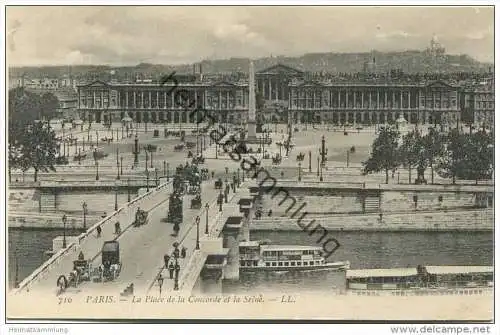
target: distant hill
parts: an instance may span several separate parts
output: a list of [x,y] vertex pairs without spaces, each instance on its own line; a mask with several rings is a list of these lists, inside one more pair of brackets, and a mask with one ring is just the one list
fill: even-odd
[[[351,73],[363,71],[366,63],[375,61],[375,72],[387,72],[393,69],[398,69],[408,73],[438,72],[488,72],[494,64],[480,62],[466,55],[444,55],[438,60],[424,51],[410,51],[400,52],[384,52],[350,53],[312,53],[297,57],[290,57],[282,56],[261,58],[253,61],[257,71],[279,63],[293,67],[306,72]],[[193,73],[193,65],[189,64],[172,66],[168,65],[141,63],[136,66],[118,67],[99,65],[57,66],[35,67],[10,67],[9,77],[19,77],[23,74],[28,78],[53,77],[63,77],[69,73],[76,78],[92,78],[104,80],[111,79],[110,71],[114,70],[116,80],[133,80],[137,77],[151,77],[156,78],[162,75],[174,71],[181,73]],[[203,73],[208,74],[237,72],[248,73],[248,58],[232,58],[230,59],[206,60],[201,63]]]

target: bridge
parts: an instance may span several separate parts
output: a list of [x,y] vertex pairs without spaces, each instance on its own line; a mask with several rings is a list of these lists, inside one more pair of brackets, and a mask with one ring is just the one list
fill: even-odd
[[[238,249],[238,230],[244,220],[248,231],[248,217],[240,212],[243,207],[248,212],[250,207],[251,197],[248,191],[248,184],[244,183],[229,192],[226,203],[220,206],[215,201],[220,192],[214,188],[214,179],[202,183],[202,197],[203,205],[201,209],[190,209],[189,196],[184,196],[183,207],[183,219],[178,236],[172,236],[173,224],[164,222],[168,209],[169,195],[172,190],[172,181],[163,183],[123,206],[76,237],[68,238],[68,245],[57,252],[29,276],[22,281],[12,293],[21,294],[37,292],[44,293],[57,291],[56,282],[61,275],[67,276],[73,268],[73,261],[77,259],[81,251],[95,268],[101,264],[100,252],[104,241],[115,240],[120,242],[120,255],[123,265],[120,275],[113,281],[104,283],[82,282],[75,288],[68,288],[64,294],[83,292],[90,294],[104,291],[108,294],[114,292],[117,296],[130,284],[134,284],[135,292],[146,292],[159,288],[157,279],[160,273],[165,280],[163,291],[175,290],[188,291],[205,288],[213,291],[215,286],[220,292],[221,288],[220,275],[224,272],[225,278],[237,278],[239,260],[233,256]],[[186,257],[177,259],[180,269],[177,283],[170,279],[164,265],[164,254],[172,255],[174,242],[180,243],[180,247],[185,247],[187,251]],[[138,227],[132,226],[137,208],[148,211],[148,224]],[[119,234],[115,234],[115,224],[118,220],[122,230]],[[246,199],[246,207],[240,204],[242,199]],[[97,237],[98,226],[101,230],[101,236]],[[202,220],[196,225],[196,216]],[[220,274],[213,278],[213,273]]]

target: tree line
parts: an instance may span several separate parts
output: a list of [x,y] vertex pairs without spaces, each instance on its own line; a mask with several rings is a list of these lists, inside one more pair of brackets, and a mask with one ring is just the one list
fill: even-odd
[[48,123],[40,120],[54,118],[59,103],[57,98],[52,93],[47,93],[40,95],[27,91],[22,88],[9,89],[8,118],[8,161],[9,183],[11,180],[11,169],[19,169],[24,172],[31,168],[35,171],[34,178],[37,182],[38,173],[41,172],[55,171],[59,145],[55,132]]
[[394,126],[381,127],[372,145],[371,155],[367,161],[363,162],[363,171],[364,175],[376,172],[385,172],[385,183],[389,182],[389,173],[393,173],[400,167],[408,169],[408,183],[412,183],[412,172],[416,171],[416,178],[413,182],[417,184],[426,183],[425,170],[430,167],[431,181],[433,185],[435,174],[443,178],[451,178],[454,185],[457,179],[478,181],[492,178],[494,162],[494,138],[493,131],[489,132],[483,130],[473,133],[463,133],[457,129],[453,129],[446,133],[439,132],[433,127],[424,135],[418,130],[413,130],[402,136]]

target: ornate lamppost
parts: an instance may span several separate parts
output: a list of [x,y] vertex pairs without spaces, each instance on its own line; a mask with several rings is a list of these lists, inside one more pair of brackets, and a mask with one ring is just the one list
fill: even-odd
[[116,181],[115,184],[115,205],[114,207],[116,212],[118,209],[118,181]]
[[133,151],[134,157],[134,166],[137,166],[139,163],[138,157],[139,151],[138,138],[137,133],[136,133],[134,141],[134,153]]
[[130,186],[130,178],[127,178],[127,199],[129,203],[131,201]]
[[123,175],[123,156],[121,156],[120,159],[120,175]]
[[301,179],[301,162],[299,162],[298,165],[298,180],[300,183]]
[[96,159],[95,163],[96,169],[96,176],[95,178],[98,182],[99,178],[99,163]]
[[312,161],[312,154],[310,150],[309,152],[309,172],[312,172],[312,163],[311,165]]
[[325,148],[325,138],[323,134],[321,142],[321,148],[319,151],[321,158],[321,164],[323,165],[325,164],[327,159],[328,149]]
[[87,230],[86,229],[86,223],[87,207],[88,207],[86,203],[87,202],[83,202],[82,206],[83,210],[83,229]]
[[67,247],[66,238],[66,227],[67,219],[66,215],[63,215],[62,219],[63,225],[63,248],[65,248]]
[[196,224],[197,233],[196,236],[196,250],[199,250],[200,249],[199,238],[199,228],[200,218],[198,215],[195,220]]
[[206,217],[205,234],[208,235],[209,233],[209,205],[207,202],[205,206],[206,212]]

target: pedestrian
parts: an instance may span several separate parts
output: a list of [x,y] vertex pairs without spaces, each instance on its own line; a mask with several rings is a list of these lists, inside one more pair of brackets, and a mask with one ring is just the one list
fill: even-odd
[[102,219],[103,217],[103,219],[107,217],[107,213],[105,211],[101,217]]
[[115,234],[117,235],[121,233],[121,229],[120,224],[118,221],[115,224]]
[[174,224],[173,230],[174,228],[174,235],[177,236],[179,232],[180,229],[179,224],[180,223],[176,222]]
[[102,230],[101,226],[97,226],[96,230],[97,232],[97,238],[100,238],[101,236]]
[[175,259],[179,258],[179,249],[176,247],[174,251],[174,258],[177,258]]
[[181,258],[186,258],[187,248],[185,247],[183,247],[181,251]]
[[168,268],[168,264],[170,259],[170,256],[167,254],[164,255],[164,260],[165,268]]
[[169,278],[172,279],[173,279],[174,270],[174,266],[171,262],[168,268],[169,272]]
[[177,278],[179,277],[180,267],[178,263],[175,265],[175,277]]

